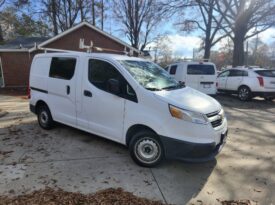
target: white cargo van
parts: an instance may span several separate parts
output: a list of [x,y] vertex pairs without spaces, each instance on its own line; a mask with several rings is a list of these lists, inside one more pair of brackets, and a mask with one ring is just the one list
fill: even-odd
[[180,62],[172,64],[165,68],[169,73],[172,76],[178,81],[185,83],[185,85],[210,95],[214,95],[217,93],[216,82],[217,75],[216,68],[215,64],[214,64],[210,62],[200,62],[182,61],[184,62]]
[[110,139],[128,146],[133,160],[140,165],[150,167],[157,165],[164,157],[185,160],[201,161],[213,159],[223,146],[227,133],[227,122],[221,105],[213,98],[179,83],[160,67],[153,63],[143,59],[120,55],[73,52],[68,53],[57,53],[39,54],[34,57],[31,67],[30,80],[31,97],[30,102],[30,110],[37,115],[40,126],[45,129],[51,129],[55,121]]

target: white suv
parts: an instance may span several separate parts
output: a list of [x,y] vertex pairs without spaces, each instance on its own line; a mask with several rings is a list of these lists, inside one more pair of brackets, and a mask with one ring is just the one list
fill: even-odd
[[254,68],[232,68],[234,69],[229,69],[222,72],[218,75],[217,82],[217,87],[219,92],[226,92],[234,94],[238,94],[239,100],[246,101],[254,97],[258,96],[263,97],[267,100],[273,100],[275,97],[275,70],[268,69]]

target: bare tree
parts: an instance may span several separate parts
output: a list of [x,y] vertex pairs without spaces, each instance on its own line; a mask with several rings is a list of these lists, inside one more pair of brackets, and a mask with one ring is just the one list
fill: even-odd
[[100,5],[100,12],[101,16],[100,14],[101,18],[101,30],[104,30],[104,20],[105,18],[104,13],[105,9],[104,4],[104,0],[101,0]]
[[172,0],[162,4],[166,7],[166,12],[173,14],[177,14],[180,19],[175,25],[180,26],[180,29],[185,32],[201,31],[200,35],[203,41],[202,45],[202,49],[204,49],[204,59],[209,59],[210,57],[211,48],[216,44],[223,38],[227,36],[227,33],[221,32],[221,25],[223,21],[223,17],[216,12],[215,11],[215,0],[182,0],[184,1],[176,0]]
[[[3,43],[4,41],[3,33],[2,26],[0,23],[0,43]],[[3,4],[4,6],[5,1],[6,0],[0,0],[0,8],[2,8]]]
[[156,55],[155,56],[155,62],[159,63],[160,65],[164,67],[171,63],[172,61],[172,50],[170,45],[171,43],[171,41],[167,35],[159,35],[154,41],[155,46],[154,49]]
[[64,31],[73,26],[80,20],[81,21],[85,20],[87,16],[87,9],[86,0],[42,0],[42,6],[43,4],[42,13],[46,16],[48,17],[51,22],[53,27],[53,31],[54,35],[58,35],[59,31]]
[[60,0],[59,11],[57,17],[61,31],[64,31],[68,29],[69,28],[73,27],[76,22],[78,15],[80,10],[79,5],[76,1],[72,0]]
[[50,7],[51,11],[50,13],[52,14],[51,17],[53,25],[53,26],[54,30],[53,28],[54,35],[57,35],[58,34],[58,30],[57,17],[57,5],[55,0],[50,0]]
[[234,43],[233,60],[233,66],[244,65],[245,58],[244,49],[244,42],[248,39],[266,30],[275,25],[275,0],[249,0],[251,1],[243,0],[216,0],[217,10],[216,10],[223,18],[225,23],[222,27],[223,31],[227,33]]
[[135,0],[114,0],[114,12],[117,19],[121,21],[125,29],[125,33],[130,41],[132,46],[138,49],[143,50],[149,42],[150,35],[156,25],[160,22],[161,18],[160,12],[161,10],[160,5],[154,0],[145,0],[141,1]]
[[92,23],[95,27],[96,25],[96,20],[95,22],[96,18],[95,15],[96,17],[95,10],[96,3],[95,5],[95,0],[91,0],[91,7],[92,11],[91,9],[92,19]]

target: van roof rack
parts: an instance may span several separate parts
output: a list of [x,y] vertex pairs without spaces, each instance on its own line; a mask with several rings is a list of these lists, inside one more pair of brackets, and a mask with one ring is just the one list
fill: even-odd
[[[80,39],[79,44],[79,49],[86,49],[87,54],[88,53],[92,53],[94,51],[103,52],[105,51],[115,53],[123,53],[128,56],[133,56],[134,54],[134,52],[131,48],[128,52],[126,47],[125,46],[123,51],[120,51],[107,48],[99,47],[94,46],[93,41],[90,42],[90,45],[85,45],[84,43],[84,39]],[[70,50],[60,49],[45,47],[41,47],[36,44],[35,43],[35,47],[40,50],[43,50],[46,54],[48,51],[57,52],[63,52],[70,53],[77,52],[81,52],[83,53],[85,51],[80,51]]]
[[90,41],[90,45],[85,45],[84,40],[82,37],[79,42],[79,48],[82,49],[86,49],[86,52],[90,53],[94,50],[102,52],[105,51],[107,51],[115,53],[123,53],[128,56],[133,56],[134,52],[131,48],[128,52],[126,47],[125,46],[123,51],[120,51],[107,48],[99,47],[94,46],[93,41]]

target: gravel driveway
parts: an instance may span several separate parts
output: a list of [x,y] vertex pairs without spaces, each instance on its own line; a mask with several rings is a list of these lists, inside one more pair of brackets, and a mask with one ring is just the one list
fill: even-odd
[[231,96],[218,96],[217,98],[224,106],[229,122],[229,136],[225,147],[215,161],[201,164],[193,164],[176,161],[166,161],[160,166],[154,169],[142,168],[134,164],[124,146],[63,125],[59,125],[51,131],[42,130],[38,125],[35,116],[28,111],[28,101],[19,97],[13,97],[0,94],[0,195],[11,195],[27,193],[47,186],[52,187],[59,187],[67,191],[86,193],[91,193],[111,187],[121,187],[127,191],[132,192],[136,195],[173,204],[220,204],[220,200],[232,200],[249,199],[254,204],[270,205],[275,203],[275,101],[267,102],[257,98],[251,102],[241,102]]

